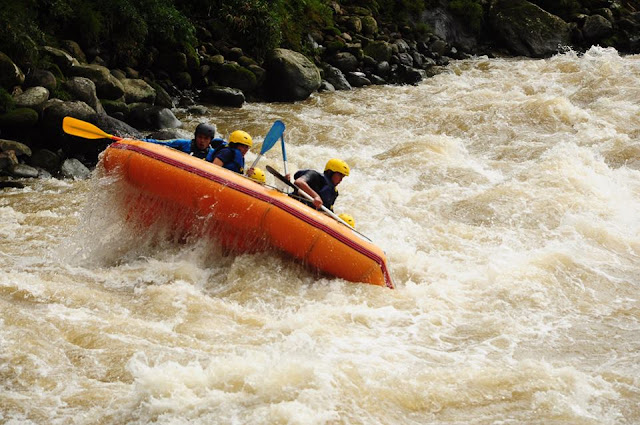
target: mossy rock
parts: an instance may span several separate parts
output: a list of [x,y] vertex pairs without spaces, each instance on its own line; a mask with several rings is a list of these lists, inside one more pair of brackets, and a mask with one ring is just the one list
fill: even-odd
[[0,86],[6,89],[10,89],[15,86],[24,83],[25,79],[25,75],[15,63],[4,53],[0,52]]
[[250,91],[256,88],[257,84],[256,74],[236,63],[226,63],[217,69],[213,77],[221,86],[223,86],[240,89],[244,92]]
[[371,57],[379,62],[386,61],[390,61],[392,54],[392,48],[390,44],[384,41],[375,41],[368,44],[364,49],[364,54]]
[[113,114],[119,112],[126,116],[128,115],[129,111],[129,107],[125,102],[105,99],[100,99],[100,101],[107,114],[113,116]]
[[39,118],[38,114],[35,110],[28,108],[17,108],[0,116],[0,127],[17,127],[22,128],[27,127],[31,127],[35,126],[38,122]]

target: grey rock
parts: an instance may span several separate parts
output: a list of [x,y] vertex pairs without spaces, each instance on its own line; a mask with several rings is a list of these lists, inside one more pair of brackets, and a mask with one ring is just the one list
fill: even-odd
[[24,107],[33,109],[37,111],[42,111],[45,103],[49,98],[49,90],[43,87],[31,87],[19,95],[14,98],[17,107]]
[[240,90],[227,87],[215,86],[209,86],[200,93],[201,100],[218,105],[236,107],[241,107],[245,101],[245,96]]
[[268,57],[266,62],[267,78],[265,83],[268,93],[272,99],[284,101],[290,101],[303,100],[309,97],[311,93],[319,88],[321,81],[320,73],[316,66],[308,59],[300,53],[285,49],[275,49]]
[[68,70],[68,74],[72,76],[84,77],[89,79],[95,83],[97,93],[98,97],[113,100],[118,99],[124,95],[124,88],[121,82],[111,74],[108,68],[100,65],[91,64],[89,65],[77,65],[72,67]]
[[593,15],[587,17],[585,21],[584,25],[582,29],[582,33],[585,39],[590,42],[598,41],[611,35],[613,31],[613,27],[610,21],[600,15]]
[[50,57],[54,64],[58,66],[63,73],[68,71],[72,67],[79,64],[78,60],[74,58],[68,53],[60,49],[55,48],[50,46],[43,46],[42,51]]
[[9,169],[11,175],[15,177],[26,178],[38,178],[38,170],[28,165],[24,164],[17,164]]
[[4,139],[0,139],[0,152],[6,152],[12,150],[16,156],[31,156],[32,152],[30,148],[26,145],[22,143],[16,141]]
[[85,179],[89,177],[91,172],[88,168],[77,159],[73,158],[65,160],[62,165],[60,169],[61,173],[64,177],[69,178],[76,180],[80,180]]
[[347,80],[343,73],[339,69],[328,64],[323,67],[326,81],[330,83],[336,90],[352,90],[351,84]]
[[32,87],[41,86],[45,88],[50,92],[56,89],[58,83],[53,73],[47,70],[37,69],[27,75],[25,81],[25,85],[28,87]]
[[76,99],[85,103],[94,109],[98,113],[105,113],[105,111],[97,96],[97,92],[95,84],[90,79],[83,77],[73,77],[63,83],[63,87]]
[[156,93],[155,89],[143,80],[139,79],[130,79],[129,78],[121,80],[124,90],[125,101],[128,103],[136,103],[140,102],[149,103],[154,103],[156,98]]

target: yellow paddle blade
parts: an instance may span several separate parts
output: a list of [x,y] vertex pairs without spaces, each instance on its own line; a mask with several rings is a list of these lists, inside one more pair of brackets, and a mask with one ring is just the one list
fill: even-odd
[[120,140],[120,138],[106,133],[94,125],[84,121],[68,116],[63,118],[63,131],[68,134],[88,139],[100,139],[105,138],[117,140]]

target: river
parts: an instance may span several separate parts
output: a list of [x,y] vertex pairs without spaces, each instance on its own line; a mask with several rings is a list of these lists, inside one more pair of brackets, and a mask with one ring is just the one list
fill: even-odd
[[[241,110],[211,107],[209,119],[223,135],[242,127],[260,140],[276,118],[286,122],[289,169],[321,168],[328,158],[337,156],[351,164],[352,174],[342,182],[335,210],[355,217],[357,228],[386,250],[396,290],[317,276],[279,253],[226,256],[210,242],[173,243],[151,235],[143,241],[122,230],[121,210],[108,196],[114,183],[96,174],[89,181],[29,180],[25,189],[3,189],[0,207],[0,424],[640,424],[640,56],[621,56],[613,49],[593,48],[582,56],[571,52],[543,60],[476,59],[453,62],[446,71],[415,86],[388,86],[319,94],[296,104],[246,104]],[[277,144],[260,163],[283,169]],[[179,116],[190,130],[202,118],[183,114]]]

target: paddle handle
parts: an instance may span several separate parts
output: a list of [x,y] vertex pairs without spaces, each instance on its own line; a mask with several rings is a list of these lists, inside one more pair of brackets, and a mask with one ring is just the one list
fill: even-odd
[[284,171],[285,177],[288,173],[287,168],[287,158],[285,145],[284,132],[283,133],[281,137],[281,146],[283,157]]

